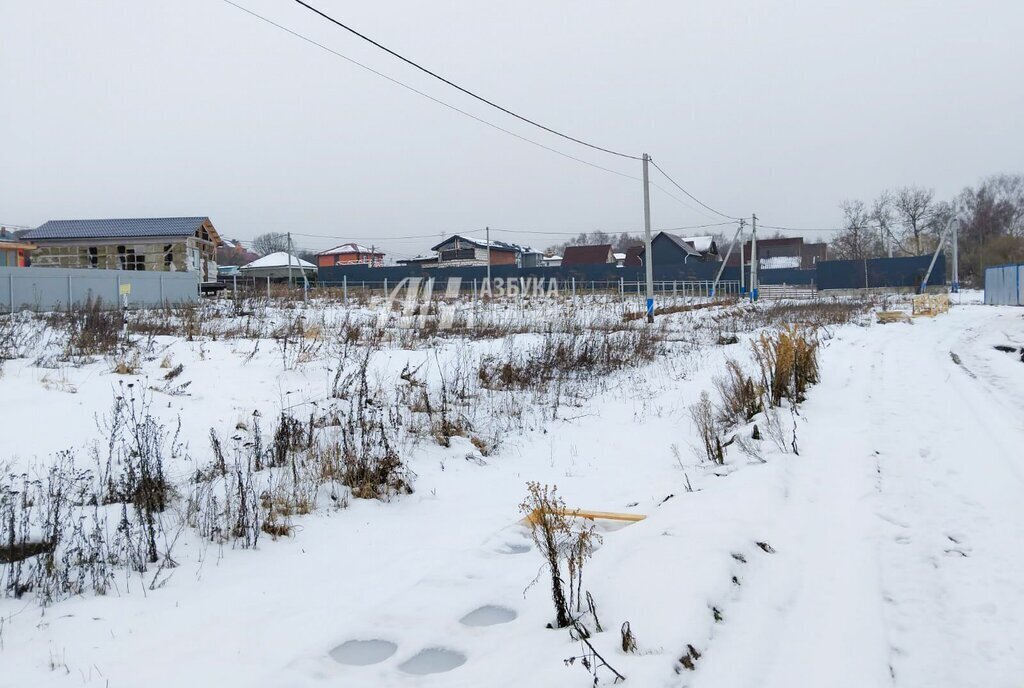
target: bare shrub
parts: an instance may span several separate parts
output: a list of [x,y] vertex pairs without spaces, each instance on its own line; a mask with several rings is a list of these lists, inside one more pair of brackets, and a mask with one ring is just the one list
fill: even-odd
[[127,334],[125,330],[125,313],[117,308],[107,308],[101,298],[94,299],[90,298],[82,306],[64,313],[53,313],[48,320],[52,326],[64,329],[68,337],[65,355],[69,357],[77,357],[115,354],[127,342]]
[[[178,536],[165,527],[161,514],[139,508],[125,502],[109,505],[102,503],[108,484],[100,473],[77,468],[72,452],[62,452],[52,459],[45,473],[36,477],[26,474],[0,476],[0,594],[18,598],[31,593],[43,607],[66,597],[87,593],[105,594],[113,585],[116,572],[121,569],[142,574],[152,562],[162,560],[150,585],[151,589],[162,570],[174,566],[172,550]],[[158,540],[163,545],[155,557]]]
[[5,315],[0,315],[0,367],[4,360],[29,357],[30,352],[36,349],[42,339],[43,331],[31,314],[27,313],[12,313]]
[[589,373],[606,374],[629,367],[636,367],[653,359],[662,351],[659,335],[651,329],[612,333],[588,332],[579,336],[545,335],[540,345],[527,348],[509,349],[503,358],[491,356],[482,358],[478,370],[478,378],[483,386],[494,389],[545,389],[550,382]]
[[[551,576],[551,594],[555,609],[556,627],[564,628],[574,621],[571,611],[581,612],[583,571],[594,550],[594,545],[601,543],[601,536],[595,532],[593,523],[573,526],[572,513],[568,511],[555,486],[542,485],[536,482],[528,482],[528,496],[519,506],[531,530],[531,537],[543,554]],[[566,599],[564,580],[561,571],[561,560],[563,556],[567,561],[569,595]],[[588,598],[588,606],[592,607],[592,598]],[[596,609],[593,615],[596,623]]]
[[762,397],[764,393],[763,388],[747,375],[737,361],[731,358],[726,360],[726,375],[722,377],[714,377],[714,384],[721,398],[721,405],[718,410],[718,421],[726,427],[747,422],[763,409]]
[[244,549],[255,547],[263,530],[262,525],[263,512],[258,484],[257,475],[252,469],[251,463],[237,454],[225,474],[212,476],[209,480],[194,481],[186,500],[186,512],[189,526],[195,529],[202,537],[218,544],[230,543]]
[[570,617],[560,565],[561,553],[569,546],[572,531],[570,523],[565,514],[565,504],[557,492],[557,486],[551,487],[534,482],[528,482],[528,497],[519,505],[530,526],[532,538],[544,557],[551,576],[551,594],[555,609],[556,627],[563,628],[570,624]]
[[137,349],[130,347],[124,347],[110,357],[110,362],[111,372],[120,375],[135,375],[139,373],[141,369],[141,357],[140,353]]
[[627,621],[622,624],[620,629],[621,641],[621,648],[624,653],[635,653],[637,650],[637,644],[636,639],[631,629],[630,623]]
[[773,332],[764,333],[752,343],[753,355],[761,374],[762,384],[767,394],[768,401],[771,406],[779,406],[783,399],[789,399],[793,403],[798,403],[804,400],[807,388],[818,381],[818,368],[817,357],[818,341],[811,329],[796,326],[785,326]]
[[412,494],[411,473],[398,453],[397,438],[402,419],[399,406],[385,406],[375,398],[379,392],[371,392],[365,360],[354,383],[355,392],[345,394],[349,399],[349,408],[341,420],[341,437],[337,455],[341,459],[337,471],[341,483],[349,487],[354,497],[386,500],[398,494]]
[[307,325],[305,316],[299,315],[293,317],[289,316],[283,324],[271,333],[271,337],[276,341],[281,357],[283,368],[287,370],[292,370],[317,358],[324,344],[323,327],[318,324]]
[[151,398],[144,393],[137,396],[131,384],[122,386],[121,393],[116,397],[110,414],[100,426],[107,435],[107,454],[103,459],[97,450],[93,454],[105,487],[102,498],[105,504],[130,504],[134,509],[144,534],[144,562],[155,563],[159,560],[157,540],[164,530],[160,514],[165,511],[174,495],[173,487],[165,472],[165,465],[168,459],[175,459],[184,452],[177,438],[177,429],[173,435],[151,414]]
[[712,463],[720,465],[724,464],[724,452],[716,418],[718,416],[707,392],[701,394],[700,402],[690,406],[690,415],[697,428],[703,451],[704,457]]

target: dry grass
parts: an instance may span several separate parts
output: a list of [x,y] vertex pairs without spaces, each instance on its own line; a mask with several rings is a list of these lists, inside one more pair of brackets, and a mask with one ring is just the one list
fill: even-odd
[[722,377],[714,377],[714,383],[722,401],[718,411],[718,421],[725,426],[730,426],[746,422],[752,419],[755,415],[763,410],[762,398],[765,390],[745,373],[740,364],[734,359],[726,359],[726,375]]
[[724,451],[718,424],[716,420],[716,411],[706,391],[701,394],[700,401],[690,406],[690,414],[698,432],[704,457],[713,464],[724,465]]
[[795,404],[804,401],[807,388],[818,381],[818,369],[817,354],[819,342],[813,328],[789,325],[772,332],[763,333],[752,345],[754,358],[760,370],[763,385],[770,405],[779,406],[784,398]]

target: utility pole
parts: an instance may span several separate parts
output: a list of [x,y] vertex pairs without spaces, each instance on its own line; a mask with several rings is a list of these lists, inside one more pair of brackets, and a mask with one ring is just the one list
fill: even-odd
[[487,264],[486,273],[488,288],[488,293],[490,293],[491,277],[491,246],[489,230],[489,226],[485,228],[486,232],[487,254]]
[[292,259],[292,239],[291,234],[292,233],[288,232],[287,237],[287,248],[288,262],[287,279],[289,288],[291,288],[293,284],[292,281],[292,271],[291,267]]
[[958,224],[959,220],[956,218],[950,218],[941,236],[928,268],[920,286],[919,293],[925,294],[929,279],[939,254],[944,246],[950,232],[953,228],[954,224]]
[[750,284],[751,294],[751,300],[756,301],[758,297],[758,287],[759,289],[758,276],[757,239],[756,232],[756,214],[752,214],[752,236],[751,259]]
[[[738,240],[741,241],[741,237],[744,221],[741,218],[739,226],[736,232],[719,269],[716,274],[710,293],[711,298],[717,296],[719,282],[722,275],[733,250]],[[741,276],[742,274],[742,258],[741,260]],[[742,248],[741,255],[742,257]]]
[[951,292],[958,293],[960,289],[959,280],[959,267],[958,244],[958,237],[961,227],[961,223],[959,217],[955,222],[952,235],[952,273]]
[[643,164],[643,188],[645,235],[645,267],[646,289],[646,301],[647,323],[654,323],[654,298],[653,275],[653,260],[651,228],[649,182],[649,164],[650,156],[644,152],[642,160]]
[[745,224],[745,219],[740,218],[739,239],[739,280],[740,294],[741,298],[745,291],[745,279],[744,275],[745,269],[744,258],[745,250],[744,246],[745,234],[743,231]]

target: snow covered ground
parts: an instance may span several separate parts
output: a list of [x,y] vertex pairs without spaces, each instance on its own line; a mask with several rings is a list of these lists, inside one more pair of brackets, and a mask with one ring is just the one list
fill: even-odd
[[[351,498],[349,506],[295,517],[293,534],[245,550],[185,534],[174,548],[177,564],[163,585],[148,589],[154,573],[121,575],[110,594],[70,597],[43,608],[30,597],[0,599],[0,686],[589,686],[592,680],[579,663],[564,664],[582,648],[565,630],[548,630],[554,614],[542,560],[520,520],[527,480],[556,485],[570,507],[643,514],[648,518],[625,527],[598,522],[603,540],[583,574],[604,630],[590,642],[634,686],[1015,686],[1024,671],[1024,362],[994,345],[1024,346],[1024,311],[975,305],[969,295],[947,314],[906,324],[848,324],[823,329],[821,376],[794,418],[798,455],[763,441],[763,462],[730,447],[722,467],[696,459],[698,441],[689,408],[722,372],[726,356],[749,362],[748,331],[737,344],[716,345],[708,332],[730,328],[719,308],[664,316],[668,351],[642,366],[612,372],[581,396],[568,395],[554,415],[536,406],[551,399],[528,391],[485,395],[473,421],[500,443],[495,453],[482,457],[467,437],[451,437],[451,447],[408,439],[401,448],[415,475],[414,492],[385,502]],[[11,472],[46,463],[61,449],[76,448],[76,462],[88,466],[87,446],[102,438],[95,423],[124,383],[158,387],[169,363],[182,364],[188,396],[152,392],[154,414],[180,427],[190,458],[169,469],[181,481],[209,459],[209,429],[227,438],[257,410],[269,421],[284,408],[328,407],[339,360],[322,352],[298,364],[266,339],[256,352],[250,340],[156,337],[157,352],[136,375],[115,375],[106,360],[54,371],[26,358],[6,361],[0,381],[0,458]],[[408,364],[433,386],[444,369],[536,342],[539,334],[525,333],[489,340],[438,339],[416,348],[384,345],[372,355],[373,379],[395,387]],[[623,653],[619,628],[629,622],[638,651]],[[367,648],[349,641],[383,641]]]

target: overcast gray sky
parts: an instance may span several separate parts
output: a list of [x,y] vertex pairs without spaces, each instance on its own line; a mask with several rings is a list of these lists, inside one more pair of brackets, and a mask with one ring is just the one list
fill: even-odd
[[[269,230],[335,236],[340,239],[295,237],[299,247],[324,248],[350,238],[383,246],[396,258],[424,252],[434,241],[391,237],[497,228],[552,232],[637,231],[643,226],[641,183],[579,164],[508,136],[401,88],[217,0],[0,0],[0,139],[2,146],[0,222],[35,226],[51,218],[209,215],[224,236],[247,239]],[[820,227],[839,223],[841,199],[873,196],[886,187],[914,184],[932,187],[944,198],[990,173],[1023,171],[1024,4],[1018,0],[963,2],[725,0],[716,2],[568,0],[501,3],[467,0],[350,2],[311,0],[312,4],[488,98],[571,135],[631,153],[648,152],[691,193],[729,215],[757,214],[767,224]],[[445,87],[286,0],[234,1],[440,99],[541,143],[629,175],[640,175],[640,163],[608,156],[539,132]],[[696,211],[653,188],[652,213],[656,229],[714,222],[716,215]],[[494,232],[492,237],[545,246],[563,237]]]

